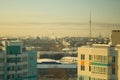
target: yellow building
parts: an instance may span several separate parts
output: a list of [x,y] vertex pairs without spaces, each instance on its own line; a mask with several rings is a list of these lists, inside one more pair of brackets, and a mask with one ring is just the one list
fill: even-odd
[[[120,34],[120,30],[119,33],[117,29],[117,33],[115,33],[114,32],[114,30],[111,38],[111,39],[114,42],[111,42],[113,44],[94,44],[91,46],[85,46],[78,48],[78,80],[120,80],[120,76],[119,78],[120,72],[120,61],[119,63],[120,59],[119,55],[120,53],[120,46],[119,40],[116,40],[120,38],[120,35],[116,37],[116,35],[115,34]],[[112,38],[116,38],[116,39],[113,39]]]

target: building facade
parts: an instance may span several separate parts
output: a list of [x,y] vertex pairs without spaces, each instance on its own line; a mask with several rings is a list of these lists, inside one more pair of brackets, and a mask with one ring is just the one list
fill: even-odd
[[[0,80],[37,80],[37,59],[36,52],[24,52],[22,51],[23,43],[23,42],[18,40],[16,41],[4,41],[0,42],[2,43],[1,47],[2,45],[2,51],[0,53],[0,65],[1,63],[0,68]],[[34,72],[31,71],[34,70]]]
[[120,76],[119,78],[120,72],[120,56],[119,58],[120,54],[120,49],[119,40],[118,42],[117,37],[120,38],[120,35],[116,37],[117,36],[113,34],[117,34],[120,34],[120,31],[117,30],[116,33],[115,32],[114,30],[111,38],[117,38],[115,39],[110,39],[114,42],[111,42],[111,44],[93,44],[92,46],[88,46],[80,47],[78,50],[78,80],[120,80]]

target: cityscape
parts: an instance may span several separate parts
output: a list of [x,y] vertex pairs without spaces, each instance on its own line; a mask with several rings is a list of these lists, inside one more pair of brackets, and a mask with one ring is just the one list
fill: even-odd
[[84,1],[80,0],[35,0],[37,1],[29,0],[15,0],[11,1],[7,0],[5,1],[0,1],[0,80],[120,80],[120,22],[120,11],[119,7],[120,1],[118,0],[88,0]]

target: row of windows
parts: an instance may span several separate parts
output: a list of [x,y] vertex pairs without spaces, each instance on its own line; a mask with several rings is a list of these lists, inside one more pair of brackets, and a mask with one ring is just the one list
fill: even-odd
[[[85,55],[83,54],[81,54],[81,60],[85,60]],[[90,56],[89,54],[89,60],[93,59],[92,58],[91,54]]]
[[[107,74],[108,72],[107,73],[108,69],[104,67],[92,67],[92,72],[97,73],[103,74]],[[112,68],[111,71],[112,74],[115,75],[115,68]]]
[[94,55],[92,60],[96,62],[108,63],[115,62],[115,56],[106,56]]
[[25,67],[20,66],[11,66],[7,68],[8,71],[19,70],[23,70],[21,69]]
[[13,58],[7,58],[7,62],[10,63],[16,63],[14,62],[18,63],[17,62],[27,61],[27,57],[19,58],[21,57],[17,57]]
[[20,78],[22,77],[22,74],[9,74],[11,75],[7,75],[7,79],[11,79]]
[[92,60],[96,62],[107,63],[108,63],[108,57],[107,56],[95,55],[94,55]]
[[[92,68],[92,73],[107,74],[108,69],[107,71],[108,68],[95,66],[93,67]],[[81,71],[85,71],[85,66],[83,65],[81,65]],[[111,72],[114,76],[115,74],[115,68],[112,68],[112,72]],[[91,71],[91,66],[89,66],[89,71]]]
[[7,79],[13,79],[17,78],[26,77],[28,76],[28,72],[25,72],[21,74],[13,74],[7,75]]
[[[83,65],[81,65],[81,71],[85,71],[85,66]],[[89,66],[89,71],[91,71],[91,66]]]
[[15,75],[13,74],[9,75],[7,75],[7,79],[10,79],[15,78]]
[[91,78],[90,76],[89,80],[105,80],[107,79],[95,78]]
[[[27,69],[28,65],[27,67],[27,64],[23,65],[15,66],[11,66],[7,67],[8,72],[9,71],[18,70]],[[0,71],[4,71],[4,67],[2,65],[0,68]],[[30,64],[30,67],[33,68],[35,66],[32,64]]]
[[[8,72],[9,71],[18,70],[27,69],[27,65],[23,65],[19,66],[13,66],[7,67]],[[4,71],[4,67],[0,67],[0,71]],[[35,66],[32,64],[30,64],[30,68],[33,68]]]
[[[35,57],[31,56],[30,55],[29,60],[34,60],[34,58]],[[26,57],[21,58],[24,60],[22,61],[27,61],[28,58]]]
[[[26,72],[22,73],[24,74],[13,74],[7,75],[7,79],[11,79],[15,80],[20,78],[23,77],[27,77],[28,73]],[[0,80],[4,80],[4,75],[3,74],[1,75],[0,73]],[[32,79],[31,78],[31,80],[32,80]]]
[[[95,78],[89,77],[89,79],[87,80],[105,80],[107,79]],[[82,76],[78,79],[81,80],[86,80],[86,76]]]
[[[7,52],[8,55],[11,55],[15,54],[12,50],[8,51]],[[21,54],[19,50],[16,54],[17,54]]]
[[103,67],[94,66],[93,68],[92,66],[92,71],[93,73],[106,74],[107,72],[107,68]]
[[17,57],[13,58],[7,58],[7,62],[9,63],[13,63],[22,62],[22,61],[20,57]]
[[[89,55],[89,60],[93,60],[92,61],[105,63],[111,62],[115,62],[115,56],[110,57],[106,56],[96,55],[92,55],[94,56]],[[85,54],[81,54],[81,60],[85,60]]]
[[[16,57],[14,58],[7,58],[7,62],[10,63],[18,62],[27,61],[27,57],[19,58],[21,57]],[[0,58],[0,63],[3,63],[4,62],[4,58]],[[33,60],[35,58],[32,56],[30,56],[30,60]]]

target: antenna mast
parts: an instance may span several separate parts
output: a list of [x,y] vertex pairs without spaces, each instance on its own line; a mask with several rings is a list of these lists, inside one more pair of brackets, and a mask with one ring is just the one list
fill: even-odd
[[91,40],[91,9],[90,12],[89,19],[90,17],[89,22],[89,28],[90,26],[89,33],[89,37]]

